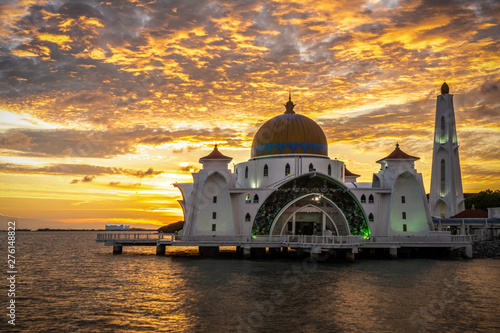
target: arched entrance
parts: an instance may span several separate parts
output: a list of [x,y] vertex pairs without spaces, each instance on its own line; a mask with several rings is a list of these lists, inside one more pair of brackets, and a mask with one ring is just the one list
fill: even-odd
[[320,236],[327,235],[350,235],[349,228],[346,218],[341,211],[332,201],[321,195],[315,194],[308,194],[297,199],[288,204],[277,217],[271,228],[271,235],[316,235]]
[[[281,234],[283,229],[293,215],[297,217],[297,213],[306,212],[309,206],[311,215],[305,217],[311,219],[315,216],[311,213],[325,214],[325,228],[328,220],[333,224],[331,231],[335,230],[341,235],[370,235],[367,216],[355,196],[344,185],[328,176],[317,173],[311,173],[291,180],[281,186],[268,196],[259,209],[254,219],[252,227],[252,235],[260,235]],[[324,207],[314,204],[311,198],[319,198]],[[303,224],[302,226],[310,231],[310,225]],[[292,208],[296,202],[299,207]],[[322,222],[320,232],[324,229]],[[297,224],[295,224],[295,232],[297,232]],[[305,198],[309,198],[309,204]],[[346,224],[341,223],[342,219]],[[343,225],[346,229],[341,229]]]

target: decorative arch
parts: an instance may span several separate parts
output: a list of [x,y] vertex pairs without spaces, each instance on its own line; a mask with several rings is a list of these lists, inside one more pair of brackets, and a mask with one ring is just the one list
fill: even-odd
[[313,172],[314,171],[314,167],[312,163],[310,163],[309,166],[309,172]]
[[369,203],[373,204],[374,202],[374,197],[371,193],[368,199],[368,203]]
[[374,217],[373,213],[370,213],[368,217],[369,222],[373,222],[374,221]]
[[446,195],[446,164],[445,159],[442,159],[440,163],[440,196],[443,197]]
[[253,203],[254,202],[255,203],[259,203],[259,198],[258,194],[255,194],[254,199]]
[[268,177],[269,169],[267,164],[265,164],[263,171],[263,175],[264,177]]
[[245,169],[245,179],[249,178],[248,177],[248,166],[246,166]]
[[252,202],[252,198],[250,194],[247,194],[246,199],[245,197],[245,201],[246,203],[250,203]]
[[247,222],[251,221],[251,217],[249,213],[248,212],[245,216],[245,221]]
[[328,166],[328,176],[331,176],[332,169],[330,163]]
[[441,198],[439,198],[436,202],[434,207],[432,207],[433,209],[434,214],[439,214],[443,219],[445,216],[447,208],[447,204],[446,201]]
[[361,203],[366,203],[366,196],[363,194],[360,199]]
[[290,175],[290,166],[288,162],[285,167],[285,175],[288,176]]
[[446,120],[444,116],[442,116],[440,120],[440,143],[446,143],[447,136],[446,125]]
[[309,194],[316,194],[326,198],[336,206],[345,217],[349,227],[350,234],[355,235],[370,235],[368,220],[361,205],[353,194],[342,184],[336,180],[318,173],[314,175],[306,175],[298,177],[287,182],[274,191],[264,202],[260,207],[254,219],[252,227],[252,235],[269,235],[271,231],[271,227],[277,217],[287,205],[299,198]]
[[319,195],[315,193],[311,193],[300,197],[288,203],[280,212],[276,217],[270,229],[273,235],[278,235],[282,234],[282,231],[286,225],[292,218],[295,214],[307,211],[310,214],[311,209],[315,213],[323,213],[331,226],[328,230],[332,231],[332,234],[337,235],[350,235],[349,225],[342,211],[330,200],[322,195]]

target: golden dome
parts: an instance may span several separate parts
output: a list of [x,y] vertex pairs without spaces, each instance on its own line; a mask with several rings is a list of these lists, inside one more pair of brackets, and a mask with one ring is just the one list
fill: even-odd
[[309,118],[300,114],[296,114],[293,110],[294,105],[290,97],[288,103],[285,105],[287,110],[284,114],[272,118],[262,125],[255,135],[252,143],[251,158],[256,157],[279,154],[312,154],[328,156],[328,149],[326,136],[321,128],[316,122]]

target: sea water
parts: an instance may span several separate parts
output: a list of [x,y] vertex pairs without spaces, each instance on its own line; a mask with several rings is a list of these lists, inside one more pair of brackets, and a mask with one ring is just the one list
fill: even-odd
[[[123,255],[112,255],[112,249],[94,241],[98,232],[16,232],[16,258],[15,327],[8,323],[7,295],[8,281],[3,278],[1,331],[10,332],[294,332],[500,332],[500,260],[494,259],[396,259],[358,259],[353,263],[335,261],[317,262],[309,259],[271,258],[245,260],[224,252],[217,258],[200,258],[195,248],[167,248],[167,256],[155,256],[155,247],[124,247]],[[7,233],[0,233],[2,255],[7,266]]]

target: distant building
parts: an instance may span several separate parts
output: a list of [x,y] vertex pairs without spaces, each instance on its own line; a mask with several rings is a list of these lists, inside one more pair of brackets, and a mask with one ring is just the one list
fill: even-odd
[[126,230],[130,229],[130,225],[126,224],[108,224],[107,226],[106,224],[105,230],[115,231],[122,230]]

